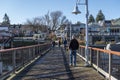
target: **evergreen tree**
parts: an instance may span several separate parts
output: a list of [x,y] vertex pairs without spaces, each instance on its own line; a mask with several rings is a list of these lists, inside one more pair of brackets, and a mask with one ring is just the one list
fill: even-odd
[[92,14],[89,16],[88,23],[94,23],[95,21],[95,20]]
[[5,16],[4,14],[2,25],[9,26],[10,25],[10,21],[8,16],[5,12]]
[[100,10],[97,15],[96,20],[97,22],[105,20],[105,17],[103,13],[102,14],[102,10]]

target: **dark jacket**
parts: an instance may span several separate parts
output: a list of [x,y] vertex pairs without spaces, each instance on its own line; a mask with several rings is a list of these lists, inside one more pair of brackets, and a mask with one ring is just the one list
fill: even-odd
[[79,48],[79,44],[77,40],[76,39],[72,39],[70,42],[69,49],[73,50],[77,50]]
[[67,44],[67,40],[64,40],[64,44],[66,45]]
[[56,44],[54,40],[52,43],[52,46],[56,46],[54,45]]

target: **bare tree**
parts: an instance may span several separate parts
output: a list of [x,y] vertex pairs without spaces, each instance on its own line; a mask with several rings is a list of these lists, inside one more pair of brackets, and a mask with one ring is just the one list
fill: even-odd
[[56,30],[56,29],[59,25],[59,20],[62,15],[62,12],[60,11],[54,11],[56,12],[52,12],[50,13],[51,19],[51,30],[54,30],[52,31]]
[[29,25],[33,30],[34,31],[36,32],[41,31],[45,31],[47,29],[45,25],[44,24],[43,18],[41,17],[36,17],[31,20],[27,20],[26,25]]
[[43,19],[44,23],[44,24],[48,26],[49,29],[51,25],[50,15],[48,10],[48,13],[44,15]]
[[69,22],[67,18],[65,17],[67,16],[62,16],[62,12],[60,11],[56,11],[49,13],[49,10],[47,14],[46,14],[42,17],[38,17],[34,18],[31,20],[27,20],[27,24],[31,26],[34,30],[35,31],[42,30],[40,31],[45,30],[46,30],[46,26],[48,30],[48,28],[54,32],[60,25],[67,24]]
[[65,17],[67,16],[62,16],[60,23],[60,25],[69,23],[69,20]]

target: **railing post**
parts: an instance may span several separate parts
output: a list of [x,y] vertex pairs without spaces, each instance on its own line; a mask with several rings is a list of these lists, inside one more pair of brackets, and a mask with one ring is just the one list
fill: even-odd
[[80,46],[78,52],[80,55]]
[[29,48],[29,62],[31,59],[31,48]]
[[90,48],[90,65],[92,65],[92,48]]
[[39,44],[37,47],[37,56],[39,56]]
[[83,58],[83,50],[81,46],[81,55]]
[[23,48],[22,50],[22,54],[21,52],[22,58],[22,65],[25,66],[25,53]]
[[40,44],[39,47],[39,56],[41,52],[40,51]]
[[39,44],[39,54],[41,57],[41,46]]
[[15,74],[16,62],[16,50],[14,50],[13,53],[12,59],[13,65],[13,70],[14,68],[13,73]]
[[0,54],[0,74],[2,74],[3,67],[1,57],[1,52]]
[[112,64],[112,55],[113,54],[109,53],[109,80],[111,80],[111,76]]
[[97,51],[97,72],[99,67],[99,62],[100,54],[99,53],[101,52]]
[[37,47],[37,54],[39,57],[39,44]]
[[35,57],[35,45],[33,48],[33,60]]

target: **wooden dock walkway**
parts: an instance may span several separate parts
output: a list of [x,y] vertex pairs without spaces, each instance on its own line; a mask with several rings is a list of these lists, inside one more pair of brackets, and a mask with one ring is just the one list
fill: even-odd
[[95,70],[91,67],[84,67],[84,61],[78,57],[77,58],[77,66],[75,67],[71,66],[70,67],[68,62],[69,60],[69,53],[64,51],[64,49],[57,47],[55,47],[54,50],[52,49],[45,54],[45,55],[40,58],[17,75],[16,76],[16,77],[12,79],[15,80],[104,80],[106,79],[102,76]]

